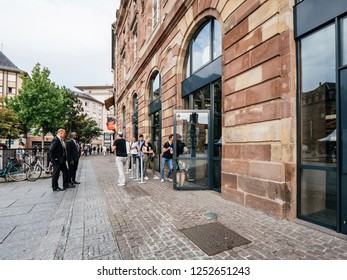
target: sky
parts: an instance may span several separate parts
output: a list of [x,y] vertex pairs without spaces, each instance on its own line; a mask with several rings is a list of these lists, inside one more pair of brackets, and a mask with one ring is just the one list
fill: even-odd
[[50,79],[58,85],[75,90],[74,86],[107,85],[113,84],[113,78],[111,64],[111,25],[116,19],[116,11],[119,7],[119,0],[0,0],[0,49],[18,68],[30,74],[36,63],[40,63],[41,67],[47,67],[51,72]]

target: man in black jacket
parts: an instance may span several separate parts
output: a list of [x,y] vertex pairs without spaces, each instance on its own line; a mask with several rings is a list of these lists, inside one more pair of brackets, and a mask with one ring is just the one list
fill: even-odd
[[[66,135],[66,131],[63,129],[59,129],[56,136],[55,137],[52,141],[50,146],[50,150],[51,162],[53,163],[53,167],[52,186],[53,191],[62,191],[66,189],[64,188],[75,187],[74,185],[68,183],[68,170],[66,164],[66,148],[64,140]],[[61,170],[63,173],[63,188],[59,188],[58,183],[59,176]]]
[[76,181],[76,174],[78,166],[80,155],[80,147],[77,141],[78,136],[77,132],[72,132],[70,136],[70,140],[66,143],[67,154],[67,158],[69,170],[69,182],[73,184],[79,184],[81,183]]

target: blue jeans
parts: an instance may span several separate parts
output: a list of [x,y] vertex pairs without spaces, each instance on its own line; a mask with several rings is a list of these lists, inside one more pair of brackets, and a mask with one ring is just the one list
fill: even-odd
[[162,158],[162,163],[160,171],[161,179],[164,179],[164,173],[165,163],[167,163],[169,168],[168,174],[167,174],[166,178],[170,178],[171,173],[173,168],[172,159]]

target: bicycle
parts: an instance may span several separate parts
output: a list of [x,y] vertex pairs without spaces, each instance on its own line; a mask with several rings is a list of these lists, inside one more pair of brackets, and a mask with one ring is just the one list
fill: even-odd
[[30,166],[26,163],[21,163],[17,162],[15,157],[7,157],[7,162],[4,169],[0,169],[0,177],[5,179],[7,182],[9,177],[11,180],[19,182],[27,179],[31,171]]
[[39,178],[41,177],[42,171],[44,171],[48,176],[46,177],[51,177],[53,174],[53,165],[51,161],[48,166],[49,167],[45,167],[38,156],[35,156],[35,160],[31,163],[30,168],[31,166],[31,171],[28,177],[28,180],[31,181],[35,181]]

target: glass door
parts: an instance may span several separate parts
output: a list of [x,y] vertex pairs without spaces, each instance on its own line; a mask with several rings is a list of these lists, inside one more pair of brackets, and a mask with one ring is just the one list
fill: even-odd
[[212,177],[209,170],[209,164],[214,162],[210,161],[211,155],[211,149],[209,143],[209,110],[176,110],[174,113],[174,156],[173,160],[174,172],[174,189],[210,189]]
[[340,73],[340,83],[341,105],[341,137],[341,166],[340,170],[341,174],[341,215],[341,232],[347,235],[347,124],[346,120],[347,112],[347,69],[343,69]]

